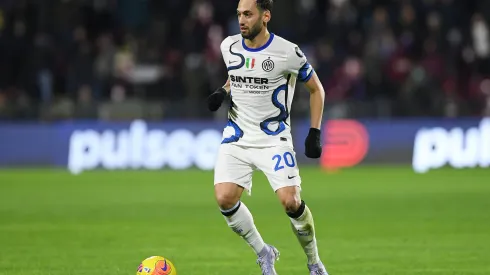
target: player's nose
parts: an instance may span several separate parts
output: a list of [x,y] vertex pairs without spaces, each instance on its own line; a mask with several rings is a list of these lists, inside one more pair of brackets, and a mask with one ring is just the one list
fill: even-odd
[[245,26],[245,22],[244,22],[245,20],[244,16],[240,15],[238,19],[240,26],[240,27],[244,27]]

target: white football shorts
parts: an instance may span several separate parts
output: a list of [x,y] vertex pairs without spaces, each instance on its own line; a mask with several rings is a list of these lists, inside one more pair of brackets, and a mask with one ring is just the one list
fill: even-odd
[[228,144],[221,144],[217,158],[214,171],[214,184],[229,182],[234,183],[243,187],[251,194],[252,184],[252,174],[254,170],[260,170],[265,174],[274,192],[280,188],[290,186],[296,186],[301,187],[301,179],[294,149],[290,146],[284,145],[262,148],[244,147],[230,143]]

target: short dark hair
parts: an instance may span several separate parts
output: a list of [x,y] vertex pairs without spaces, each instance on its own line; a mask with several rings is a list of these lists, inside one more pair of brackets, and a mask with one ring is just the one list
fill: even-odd
[[273,0],[256,0],[257,7],[262,11],[263,11],[267,10],[271,12],[273,8]]

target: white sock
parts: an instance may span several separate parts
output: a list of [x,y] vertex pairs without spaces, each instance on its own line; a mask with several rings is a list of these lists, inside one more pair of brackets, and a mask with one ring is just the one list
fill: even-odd
[[287,213],[290,217],[291,224],[293,231],[297,237],[306,255],[308,260],[308,264],[316,264],[320,262],[316,240],[315,235],[315,231],[313,217],[308,207],[307,207],[302,200],[302,205],[298,211],[300,213]]
[[243,204],[240,200],[235,206],[230,209],[226,210],[221,210],[228,225],[231,229],[245,240],[250,247],[254,250],[257,255],[265,248],[265,244],[254,223],[253,218],[251,213],[244,203]]

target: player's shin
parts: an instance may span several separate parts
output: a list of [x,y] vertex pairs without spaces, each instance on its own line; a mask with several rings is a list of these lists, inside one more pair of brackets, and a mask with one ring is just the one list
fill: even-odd
[[313,217],[308,207],[306,206],[304,201],[301,201],[301,204],[297,211],[293,213],[287,213],[290,218],[293,231],[297,237],[308,259],[308,264],[315,264],[320,262],[316,241],[314,224]]
[[256,254],[260,256],[263,251],[265,244],[253,221],[253,217],[251,213],[244,203],[238,201],[236,205],[229,209],[225,210],[222,209],[221,211],[229,227],[246,241],[250,247],[254,250]]

